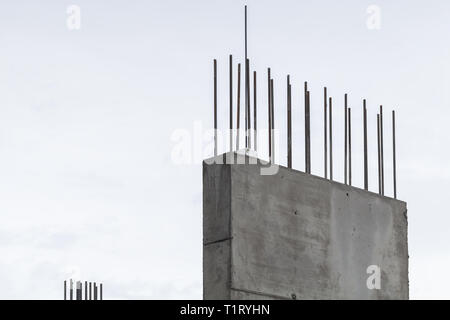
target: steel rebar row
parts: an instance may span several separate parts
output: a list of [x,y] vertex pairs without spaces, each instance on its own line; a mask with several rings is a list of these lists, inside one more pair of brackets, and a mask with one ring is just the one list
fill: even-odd
[[[252,88],[253,114],[251,114],[250,101],[250,77],[249,60],[247,57],[245,75],[245,141],[246,149],[258,150],[257,109],[257,72],[253,70],[253,84]],[[324,87],[323,96],[323,118],[324,128],[323,132],[324,140],[324,175],[326,179],[334,180],[333,137],[333,98],[328,95],[327,87]],[[240,146],[241,88],[241,64],[237,63],[237,83],[236,142],[234,146],[233,115],[233,58],[230,54],[229,59],[229,127],[230,131],[229,146],[230,151],[239,150]],[[348,93],[344,97],[344,183],[352,186],[352,132],[351,109],[348,105]],[[268,140],[268,147],[269,161],[275,164],[275,143],[274,80],[271,73],[271,68],[267,68],[267,72]],[[308,88],[308,83],[304,81],[304,104],[305,172],[311,174],[311,94]],[[378,172],[379,195],[385,195],[384,170],[384,134],[383,107],[381,104],[377,118]],[[293,109],[291,76],[287,75],[286,95],[287,113],[287,168],[293,168],[292,129],[292,115]],[[364,175],[363,188],[369,191],[369,174],[367,106],[365,98],[362,102],[363,122],[363,169]],[[214,156],[218,155],[217,144],[217,60],[214,59]],[[393,172],[394,198],[397,198],[396,159],[395,113],[393,110],[392,115]],[[253,115],[253,121],[250,120]]]
[[[257,72],[253,70],[253,131],[252,126],[251,100],[250,61],[248,56],[247,13],[247,6],[245,6],[244,41],[245,54],[244,73],[244,124],[245,136],[244,143],[246,150],[258,150],[257,109]],[[324,87],[323,111],[324,129],[323,133],[324,139],[324,175],[326,179],[334,180],[333,173],[333,98],[328,96],[327,87]],[[236,143],[233,147],[234,134],[233,127],[233,56],[229,55],[229,151],[240,150],[241,84],[241,64],[237,63],[237,84]],[[344,96],[344,184],[352,185],[352,134],[351,109],[348,105],[348,96],[347,92]],[[268,142],[268,153],[270,162],[275,164],[275,143],[274,80],[271,74],[271,69],[267,68]],[[311,106],[310,93],[307,82],[304,82],[304,106],[305,172],[311,175]],[[384,195],[384,151],[383,106],[381,106],[377,117],[378,191],[380,195]],[[292,151],[292,90],[291,77],[287,74],[287,167],[292,168],[293,164]],[[369,173],[367,108],[365,99],[363,99],[363,124],[363,188],[369,191]],[[214,156],[218,156],[217,133],[217,110],[218,106],[217,87],[217,60],[214,58]],[[397,198],[396,155],[395,112],[392,110],[393,179],[394,198]],[[71,300],[73,295],[71,281],[70,288]]]
[[[64,281],[64,300],[83,300],[83,281],[75,281],[75,293],[73,286],[73,281],[71,278],[69,281],[69,288],[67,291],[67,280]],[[90,282],[84,281],[84,300],[103,300],[103,285],[101,282],[98,286],[96,282]],[[69,299],[67,299],[67,292],[69,292]]]

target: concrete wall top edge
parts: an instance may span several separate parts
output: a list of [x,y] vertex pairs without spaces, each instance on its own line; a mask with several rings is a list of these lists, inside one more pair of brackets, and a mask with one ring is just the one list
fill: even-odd
[[[368,191],[356,186],[351,186],[335,180],[330,180],[320,176],[303,172],[296,169],[291,169],[279,164],[279,168],[278,175],[281,171],[285,171],[294,174],[325,182],[350,191],[373,196],[385,200],[392,202],[405,207],[407,211],[407,205],[406,201],[397,199],[384,195],[384,196],[372,191]],[[211,158],[205,159],[202,161],[203,166],[208,165],[242,165],[250,163],[259,167],[260,168],[268,165],[268,161],[266,160],[250,156],[235,152],[227,152]],[[235,158],[239,156],[239,160]],[[232,161],[229,159],[235,159]]]

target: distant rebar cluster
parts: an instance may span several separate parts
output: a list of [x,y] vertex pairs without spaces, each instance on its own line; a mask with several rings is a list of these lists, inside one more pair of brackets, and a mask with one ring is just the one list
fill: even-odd
[[[245,101],[245,122],[244,126],[245,134],[245,149],[257,152],[258,148],[257,105],[257,72],[253,70],[253,129],[251,119],[250,86],[250,61],[247,55],[247,6],[245,6],[245,84],[244,91]],[[333,99],[327,95],[327,87],[324,87],[323,114],[324,142],[324,177],[333,181]],[[229,139],[230,151],[240,150],[241,146],[240,142],[241,82],[241,64],[237,63],[236,131],[233,128],[233,58],[230,54],[229,59],[229,124],[230,134]],[[345,115],[344,124],[345,128],[344,133],[344,183],[351,186],[352,182],[352,135],[351,110],[347,102],[348,95],[344,94],[344,109]],[[268,123],[268,146],[269,162],[275,163],[275,143],[274,134],[275,130],[274,105],[274,80],[271,75],[271,69],[267,68],[267,101]],[[304,82],[304,130],[305,141],[304,145],[305,163],[305,173],[311,174],[311,114],[310,93],[307,82]],[[383,106],[381,106],[377,115],[378,177],[378,193],[384,196],[384,153]],[[290,80],[290,75],[287,75],[286,90],[287,118],[287,167],[292,169],[292,86]],[[362,99],[363,123],[364,189],[368,190],[369,183],[368,164],[368,153],[367,114],[366,99]],[[217,59],[214,60],[214,157],[218,155],[217,135]],[[395,111],[392,111],[392,118],[393,184],[393,197],[397,199],[396,157]],[[236,133],[236,141],[233,145],[234,137],[234,131]]]
[[[103,285],[101,282],[98,286],[96,282],[89,282],[85,281],[83,286],[83,281],[76,281],[74,288],[74,283],[71,278],[69,281],[69,287],[67,287],[67,280],[64,281],[64,300],[98,300],[103,300]],[[84,299],[83,298],[83,292],[84,294]]]

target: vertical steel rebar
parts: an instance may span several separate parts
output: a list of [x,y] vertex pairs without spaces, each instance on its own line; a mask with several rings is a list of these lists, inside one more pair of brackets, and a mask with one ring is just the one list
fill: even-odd
[[103,285],[104,284],[100,283],[100,300],[103,300]]
[[234,151],[233,150],[233,70],[232,55],[229,55],[229,125],[230,131],[229,135],[230,152]]
[[89,300],[92,300],[92,282],[89,282]]
[[364,140],[364,189],[368,191],[368,155],[367,134],[367,116],[366,101],[364,98],[363,103],[363,120]]
[[85,300],[88,300],[88,287],[87,282],[86,280],[84,286]]
[[70,281],[70,293],[69,291],[70,300],[73,300],[73,282],[71,278]]
[[291,90],[290,77],[288,74],[287,79],[287,162],[288,168],[292,168],[292,133],[291,112]]
[[249,100],[248,89],[248,65],[247,44],[247,7],[245,4],[245,31],[244,29],[245,37],[245,60],[244,69],[245,67],[244,74],[244,82],[245,108],[245,113],[244,111],[245,117],[244,119],[245,123],[245,148],[249,148],[248,143],[248,120],[249,116],[248,111],[249,103],[248,98]]
[[237,90],[237,122],[236,129],[237,127],[236,142],[236,150],[239,150],[240,146],[239,139],[240,141],[240,93],[241,65],[242,64],[238,63],[238,71]]
[[217,156],[217,62],[215,58],[214,61],[214,156]]
[[307,173],[310,174],[311,174],[311,136],[310,121],[311,117],[310,108],[311,104],[310,103],[310,92],[308,89],[307,94],[307,105],[308,107],[307,112],[308,110],[307,117],[307,131],[308,135],[307,140],[308,144],[307,142]]
[[257,151],[258,134],[257,129],[257,73],[258,72],[254,71],[253,76],[254,91],[253,89],[254,96],[253,98],[254,106],[254,149],[256,153]]
[[271,132],[272,140],[272,162],[275,163],[275,141],[274,137],[275,131],[275,127],[274,122],[275,124],[274,111],[274,82],[272,78],[271,80],[271,122],[272,128]]
[[347,102],[347,94],[345,94],[344,97],[344,113],[345,117],[344,124],[345,129],[344,138],[345,143],[344,144],[344,154],[345,152],[344,159],[344,183],[347,184],[348,178],[347,162],[348,156],[348,119],[347,121],[348,116],[347,111],[348,107]]
[[268,148],[269,156],[269,161],[271,161],[272,157],[272,146],[271,127],[272,129],[271,120],[271,116],[272,118],[271,111],[271,71],[269,67],[268,70],[268,138],[269,146],[268,144],[269,150]]
[[310,149],[311,151],[310,144],[310,93],[307,88],[307,82],[305,82],[304,85],[305,93],[304,91],[305,97],[305,172],[309,174],[311,173],[311,158]]
[[383,135],[384,137],[383,130],[383,107],[384,106],[380,105],[380,159],[381,179],[381,194],[384,195],[384,140]]
[[333,156],[332,137],[332,99],[333,98],[329,97],[329,144],[330,170],[330,180],[333,180]]
[[326,180],[328,177],[328,155],[327,136],[327,110],[327,89],[328,88],[324,87],[324,176]]
[[308,105],[307,97],[308,85],[306,80],[304,83],[303,93],[304,97],[304,157],[305,173],[307,173],[308,162],[307,157],[307,138],[308,140],[307,133],[307,103]]
[[393,109],[392,114],[392,124],[393,148],[393,183],[394,195],[394,199],[397,199],[397,188],[396,169],[396,132],[395,127],[396,129],[395,122],[395,112]]
[[64,280],[64,300],[67,300],[67,282],[68,281]]
[[82,300],[82,289],[81,282],[79,281],[77,281],[77,300]]
[[378,182],[379,192],[378,192],[381,196],[382,192],[381,171],[381,156],[380,137],[380,114],[377,114],[377,145],[378,151],[377,149],[378,163]]
[[352,156],[351,147],[351,108],[348,108],[348,173],[349,183],[350,187],[352,184],[352,159],[351,154]]
[[247,59],[247,5],[245,5],[245,59]]
[[247,84],[246,82],[247,89],[246,93],[247,99],[246,97],[247,103],[246,102],[247,111],[247,145],[248,149],[252,149],[251,130],[251,110],[250,103],[251,105],[250,98],[250,63],[248,59],[247,60],[246,70]]

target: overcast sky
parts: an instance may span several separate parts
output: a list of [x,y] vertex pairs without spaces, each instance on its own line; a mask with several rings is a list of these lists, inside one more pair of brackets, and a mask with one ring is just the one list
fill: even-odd
[[[335,167],[337,180],[343,180],[343,95],[348,92],[353,114],[354,183],[362,187],[361,100],[367,98],[371,163],[370,189],[376,192],[376,114],[380,103],[385,107],[386,193],[392,195],[390,112],[394,107],[397,112],[398,170],[398,197],[409,204],[410,298],[449,298],[450,243],[448,198],[450,189],[449,150],[450,82],[449,1],[375,0],[315,1],[309,0],[275,1],[175,0],[155,1],[93,0],[16,0],[0,2],[0,299],[62,299],[62,280],[70,277],[105,283],[105,298],[138,299],[202,299],[202,172],[200,161],[176,165],[172,156],[174,146],[173,133],[181,129],[193,133],[195,124],[201,124],[205,130],[212,126],[212,60],[218,58],[219,84],[219,128],[227,125],[227,56],[232,53],[236,61],[243,61],[243,4],[249,5],[249,57],[261,83],[265,83],[266,68],[270,66],[275,79],[277,127],[285,131],[285,78],[288,73],[292,76],[294,119],[294,168],[303,170],[302,93],[303,81],[308,81],[311,93],[312,113],[312,173],[322,175],[322,87],[327,86],[335,101]],[[371,4],[380,10],[380,29],[372,29],[367,10]],[[79,6],[82,28],[71,30],[73,13],[66,13],[71,4]],[[260,88],[261,109],[258,120],[262,128],[267,123],[264,86]],[[278,158],[285,165],[285,150],[281,146]]]

